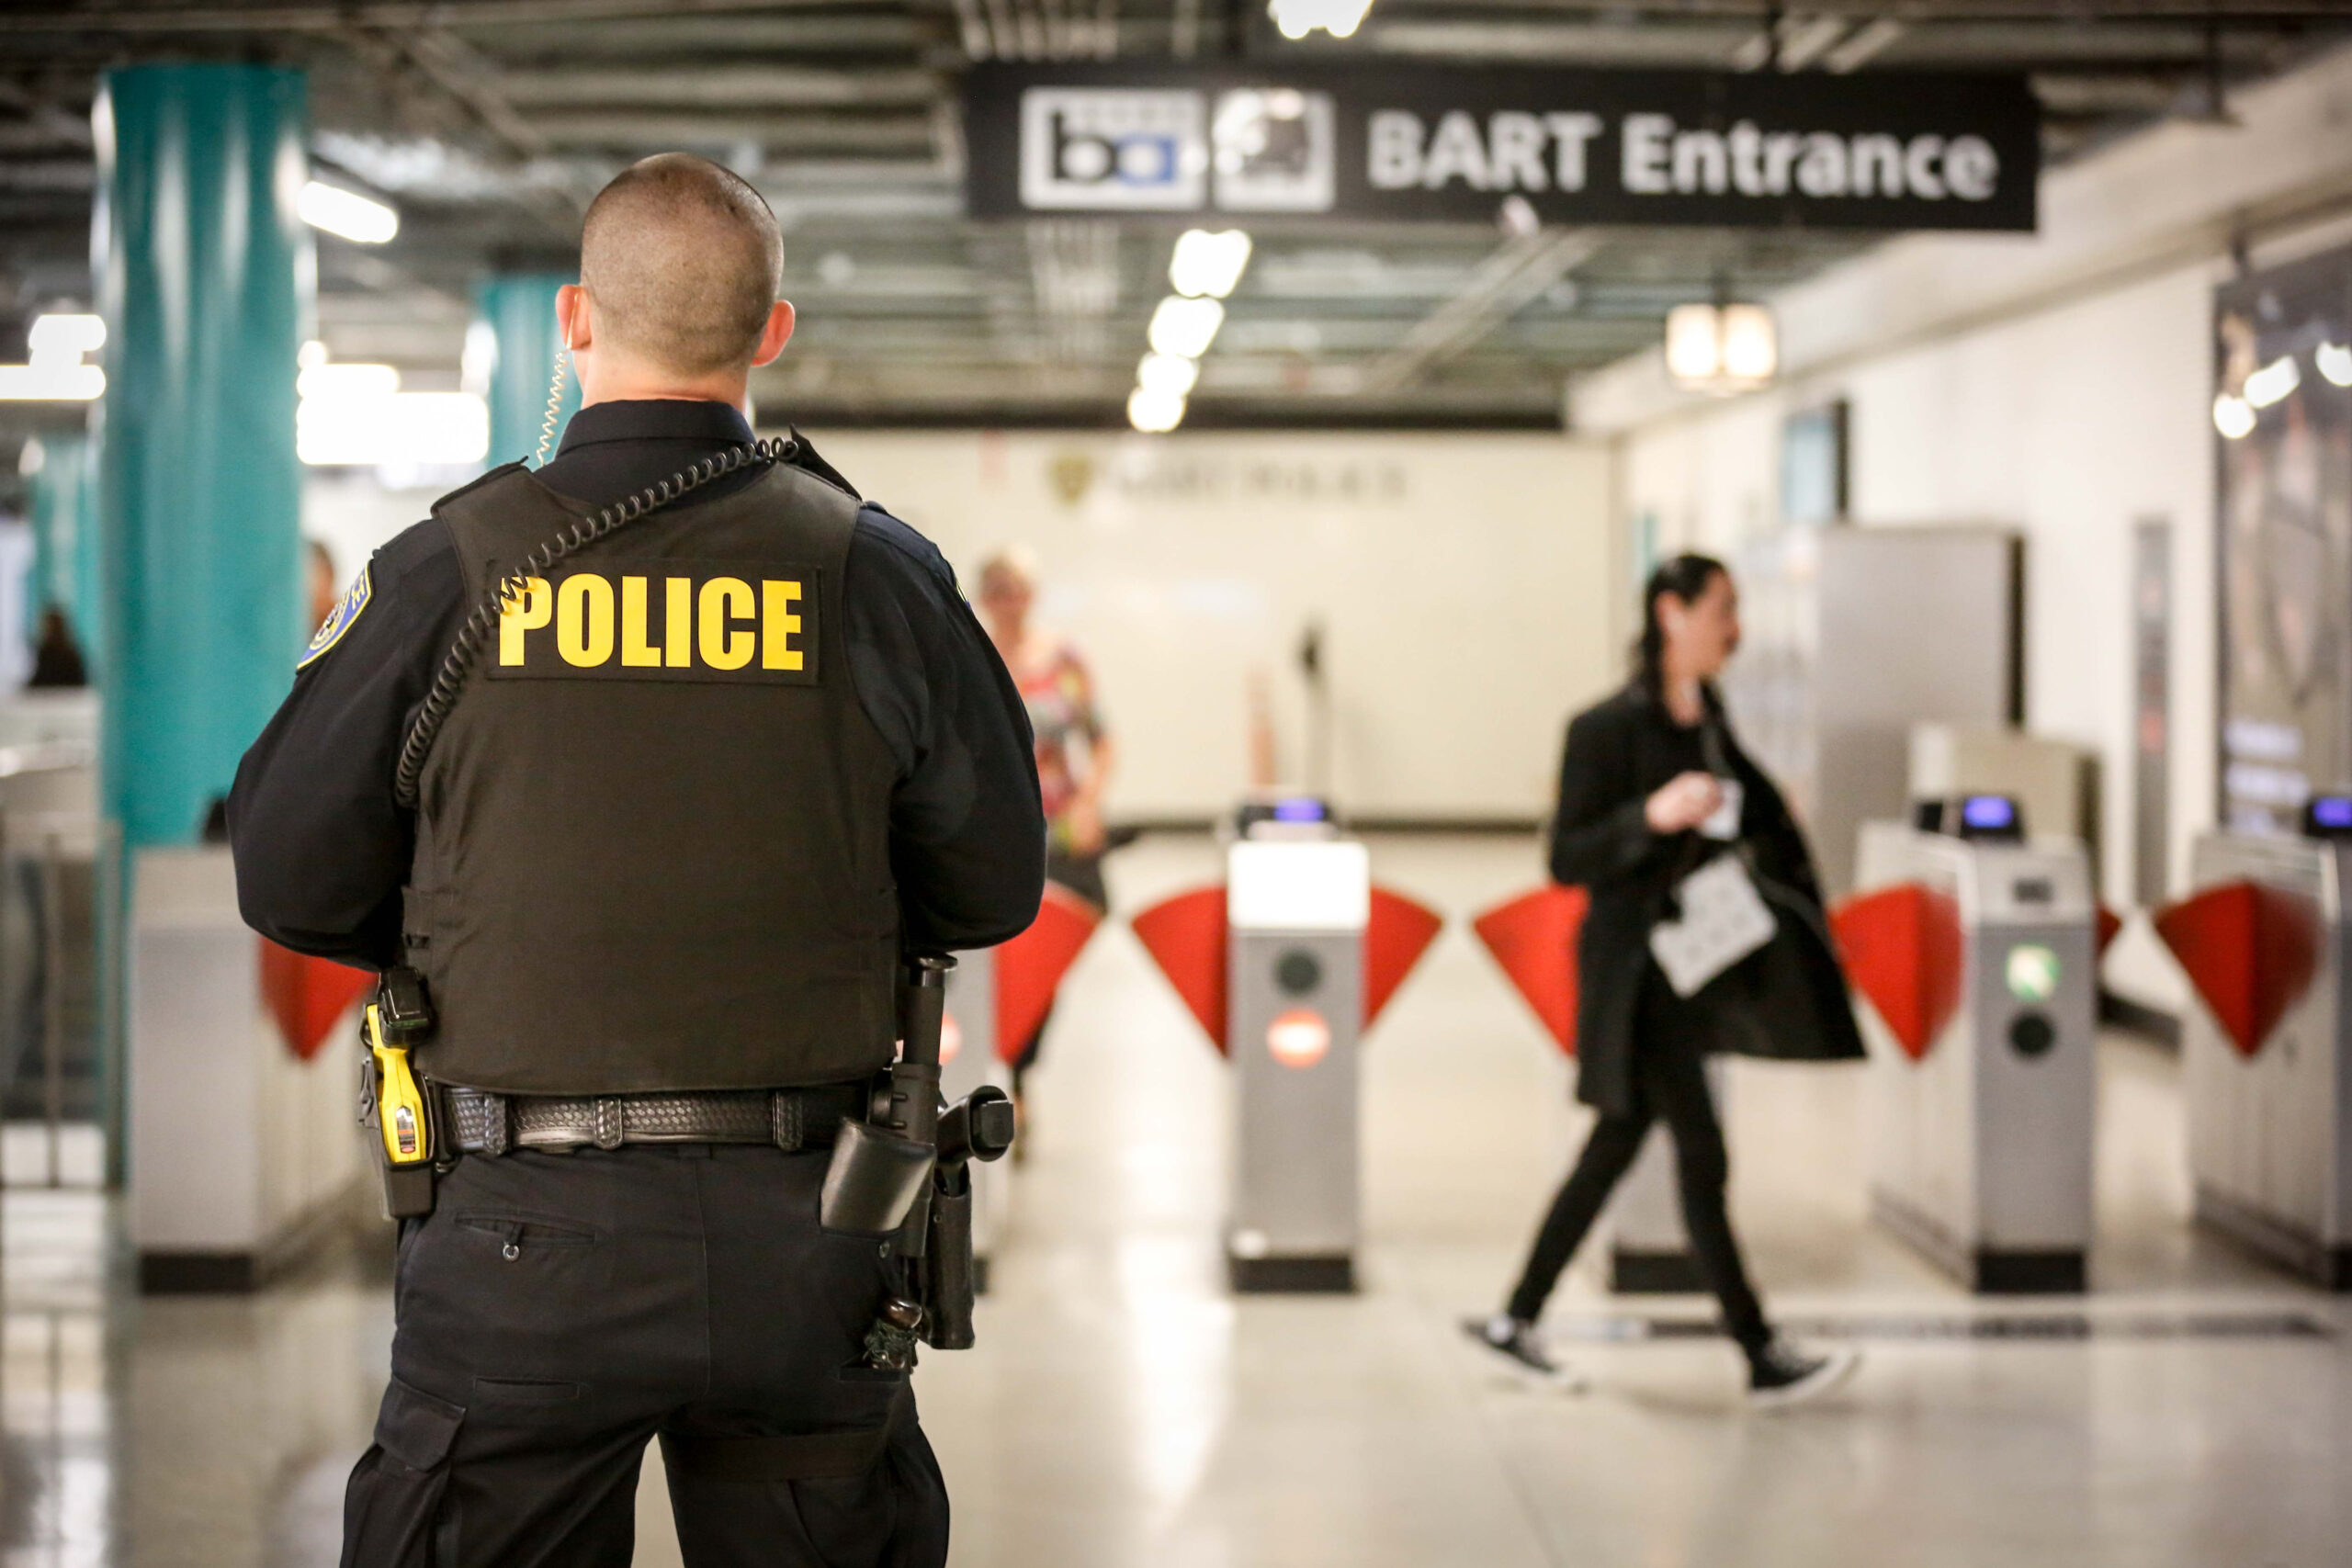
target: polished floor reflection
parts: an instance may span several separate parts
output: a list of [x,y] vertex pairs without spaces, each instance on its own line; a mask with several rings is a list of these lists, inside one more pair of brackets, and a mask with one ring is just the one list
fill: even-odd
[[[1032,1136],[974,1353],[929,1357],[917,1385],[956,1500],[960,1568],[1278,1568],[1478,1564],[1482,1568],[2117,1564],[2313,1568],[2342,1562],[2352,1514],[2341,1483],[2352,1448],[2352,1313],[2188,1229],[2176,1070],[2165,1054],[2120,1038],[2103,1048],[2095,1291],[2084,1301],[1973,1302],[1864,1219],[1859,1081],[1851,1070],[1736,1064],[1729,1093],[1736,1215],[1777,1312],[1866,1342],[1866,1369],[1833,1403],[1776,1417],[1744,1411],[1733,1357],[1689,1300],[1610,1298],[1589,1258],[1563,1285],[1552,1327],[1593,1388],[1581,1397],[1524,1392],[1459,1343],[1453,1318],[1496,1301],[1579,1132],[1562,1064],[1462,927],[1453,924],[1379,1024],[1367,1060],[1364,1291],[1352,1298],[1229,1297],[1217,1246],[1225,1138],[1224,1067],[1126,933],[1106,931],[1071,976],[1034,1090]],[[86,1193],[13,1190],[5,1198],[5,1450],[0,1450],[0,1541],[6,1563],[286,1568],[334,1562],[342,1474],[365,1441],[390,1324],[379,1245],[319,1258],[296,1280],[252,1300],[136,1299],[104,1203]],[[1374,844],[1377,876],[1458,915],[1532,883],[1537,859],[1529,840],[1385,839]],[[1128,908],[1216,874],[1206,840],[1150,840],[1114,862],[1114,891]],[[655,1485],[643,1495],[640,1563],[674,1563]]]

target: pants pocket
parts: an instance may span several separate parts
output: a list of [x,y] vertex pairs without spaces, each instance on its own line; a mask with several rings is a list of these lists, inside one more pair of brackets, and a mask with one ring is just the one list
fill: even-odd
[[451,1562],[454,1554],[439,1550],[451,1452],[466,1412],[394,1379],[386,1390],[372,1445],[355,1468],[346,1491],[342,1568],[430,1568]]
[[521,1259],[526,1248],[573,1248],[593,1247],[597,1239],[594,1230],[560,1218],[516,1212],[460,1212],[455,1222],[459,1229],[496,1239],[503,1258],[510,1262]]

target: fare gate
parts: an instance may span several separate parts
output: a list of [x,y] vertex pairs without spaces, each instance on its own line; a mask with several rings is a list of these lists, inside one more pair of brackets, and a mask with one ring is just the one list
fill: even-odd
[[2346,906],[2352,864],[2352,800],[2324,796],[2309,808],[2302,840],[2213,833],[2196,841],[2191,864],[2195,893],[2157,914],[2156,930],[2186,968],[2200,1002],[2183,1021],[2183,1069],[2191,1171],[2198,1219],[2335,1291],[2352,1289],[2352,1043],[2342,988],[2352,948]]
[[1360,1232],[1360,1065],[1363,1034],[1439,930],[1439,917],[1409,899],[1371,883],[1367,847],[1331,829],[1317,802],[1317,811],[1250,820],[1227,850],[1226,885],[1180,894],[1135,917],[1135,932],[1233,1068],[1235,1118],[1226,1246],[1231,1286],[1240,1292],[1346,1292],[1353,1289]]
[[[1608,1249],[1610,1289],[1623,1293],[1683,1293],[1706,1290],[1683,1224],[1671,1136],[1662,1124],[1653,1128],[1634,1165],[1611,1196],[1599,1225]],[[1475,919],[1472,928],[1566,1056],[1576,1055],[1577,940],[1589,900],[1584,889],[1548,885],[1501,904]],[[1720,1058],[1708,1063],[1710,1085],[1721,1114],[1727,1085]]]
[[1834,923],[1852,981],[1869,1001],[1871,1210],[1882,1222],[1978,1292],[2070,1292],[2083,1290],[2091,1232],[2096,973],[2099,924],[2083,848],[2069,840],[2025,843],[2014,802],[1976,796],[1953,814],[1953,832],[1870,823],[1860,837],[1857,895],[1838,908]]

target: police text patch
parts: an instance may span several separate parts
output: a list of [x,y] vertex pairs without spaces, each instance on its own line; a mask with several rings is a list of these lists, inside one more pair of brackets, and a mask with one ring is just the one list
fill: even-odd
[[298,665],[298,670],[306,668],[335,646],[372,598],[372,563],[365,566],[318,628]]
[[563,570],[548,578],[533,578],[503,601],[490,673],[492,677],[818,684],[819,570],[815,565],[647,560]]

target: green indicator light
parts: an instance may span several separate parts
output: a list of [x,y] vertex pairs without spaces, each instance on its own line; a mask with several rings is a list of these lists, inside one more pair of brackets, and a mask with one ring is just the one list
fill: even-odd
[[2029,1003],[2042,1003],[2053,997],[2063,975],[2063,964],[2052,949],[2043,944],[2032,943],[2015,946],[2007,953],[2005,972],[2007,987],[2016,999]]

